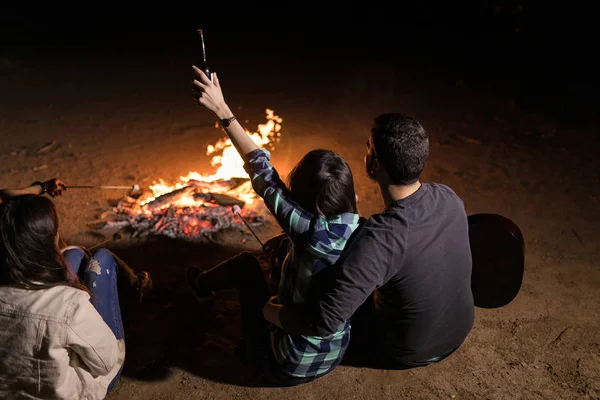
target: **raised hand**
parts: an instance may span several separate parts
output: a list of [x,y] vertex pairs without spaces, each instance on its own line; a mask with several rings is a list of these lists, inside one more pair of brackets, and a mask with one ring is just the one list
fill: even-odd
[[193,82],[194,97],[198,103],[214,113],[220,118],[224,118],[229,117],[230,112],[225,101],[216,72],[212,74],[214,83],[208,78],[204,72],[195,66],[193,67],[196,77]]

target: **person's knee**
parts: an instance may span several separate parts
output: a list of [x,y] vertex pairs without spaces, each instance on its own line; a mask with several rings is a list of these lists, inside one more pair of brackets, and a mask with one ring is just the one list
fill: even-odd
[[[116,269],[116,262],[113,254],[109,249],[101,248],[94,253],[88,265],[88,270],[99,267],[107,270],[107,273],[113,273]],[[98,275],[100,271],[93,271],[98,273]]]
[[248,251],[244,251],[236,256],[237,260],[242,264],[246,265],[250,265],[255,264],[260,265],[260,263],[254,254]]
[[85,253],[81,247],[75,246],[68,246],[61,250],[61,252],[63,256],[69,259],[78,259],[80,260],[84,258],[85,254]]
[[255,255],[252,253],[248,251],[244,251],[237,255],[238,258],[239,256],[240,260],[249,261],[256,259]]
[[70,268],[73,273],[77,274],[82,263],[87,262],[87,256],[82,248],[75,246],[70,246],[60,250],[63,256]]

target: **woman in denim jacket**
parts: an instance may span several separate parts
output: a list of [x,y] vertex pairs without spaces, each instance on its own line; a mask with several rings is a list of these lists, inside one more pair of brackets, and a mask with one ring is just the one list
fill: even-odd
[[59,250],[58,221],[56,209],[51,200],[38,194],[47,193],[54,196],[66,188],[58,179],[42,183],[37,182],[28,190],[3,190],[0,208],[0,398],[13,399],[21,398],[36,399],[103,399],[117,381],[124,361],[125,352],[124,335],[117,291],[117,276],[127,279],[132,287],[143,292],[151,288],[151,280],[146,272],[136,274],[120,260],[106,249],[100,249],[90,257],[82,248],[74,247]]

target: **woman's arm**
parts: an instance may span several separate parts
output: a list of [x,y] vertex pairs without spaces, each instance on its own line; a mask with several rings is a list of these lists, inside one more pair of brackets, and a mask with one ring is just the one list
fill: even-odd
[[80,361],[84,364],[86,369],[95,377],[100,376],[107,376],[122,363],[124,356],[116,337],[89,300],[81,296],[75,304],[73,309],[73,313],[67,324],[66,347],[76,353]]
[[[251,180],[253,188],[258,195],[264,199],[266,205],[278,222],[281,227],[290,237],[293,242],[310,228],[313,215],[305,211],[294,202],[290,200],[287,188],[270,162],[270,153],[258,147],[242,127],[237,120],[232,120],[229,126],[223,126],[232,143],[242,157],[245,163],[244,167]],[[218,77],[213,73],[214,85],[199,68],[193,67],[198,79],[194,80],[198,102],[216,115],[219,120],[231,119],[233,115],[224,100]]]
[[265,204],[277,221],[285,233],[289,236],[293,243],[297,244],[299,237],[311,229],[313,224],[314,216],[302,208],[296,203],[290,199],[288,190],[275,169],[269,161],[270,155],[268,151],[261,149],[257,149],[247,155],[244,167],[250,177],[253,188],[258,195],[263,198]]
[[31,194],[38,195],[42,194],[43,190],[41,184],[35,184],[29,187],[14,189],[0,189],[0,200],[5,200],[9,198],[27,194]]
[[263,314],[266,320],[280,327],[288,333],[315,336],[327,336],[335,333],[340,325],[351,318],[359,307],[366,301],[376,288],[381,286],[388,281],[392,270],[400,267],[393,263],[395,254],[403,254],[405,249],[405,243],[398,238],[398,232],[390,228],[381,226],[378,216],[372,217],[353,239],[347,243],[344,255],[333,268],[331,275],[325,275],[323,285],[320,289],[316,306],[310,306],[306,304],[285,306],[277,305],[271,300],[264,305]]
[[39,195],[46,193],[53,197],[57,196],[62,194],[62,192],[67,190],[65,183],[58,179],[54,178],[45,182],[41,182],[39,181],[34,183],[29,187],[14,189],[0,189],[0,203],[10,198],[22,195],[30,194]]
[[[213,73],[214,85],[201,70],[194,66],[192,66],[198,78],[194,80],[194,84],[197,89],[197,101],[202,105],[215,114],[221,123],[232,143],[240,155],[245,161],[247,155],[258,148],[252,139],[245,131],[241,125],[234,116],[224,99],[217,74]],[[224,124],[223,125],[223,121],[228,121]]]

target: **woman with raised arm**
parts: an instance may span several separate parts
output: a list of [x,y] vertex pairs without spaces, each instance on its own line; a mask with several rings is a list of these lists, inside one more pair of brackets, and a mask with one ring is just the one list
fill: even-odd
[[[255,192],[261,197],[291,242],[284,263],[278,291],[275,300],[279,304],[292,306],[311,302],[311,292],[314,288],[316,276],[332,266],[339,257],[349,238],[360,224],[351,169],[342,157],[328,150],[312,150],[293,168],[286,186],[270,162],[270,153],[257,145],[244,130],[225,102],[217,75],[213,73],[213,83],[199,68],[193,67],[196,75],[194,82],[198,102],[215,114],[244,161]],[[245,252],[207,271],[192,268],[188,273],[188,281],[199,297],[211,297],[215,290],[238,288],[242,310],[244,341],[245,356],[257,361],[265,376],[272,384],[286,386],[301,384],[325,375],[339,364],[349,343],[351,325],[345,320],[333,334],[324,337],[292,335],[264,321],[263,308],[271,296],[266,279],[257,258],[249,252]]]

